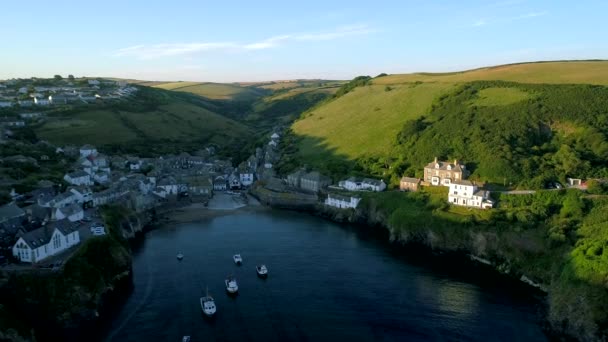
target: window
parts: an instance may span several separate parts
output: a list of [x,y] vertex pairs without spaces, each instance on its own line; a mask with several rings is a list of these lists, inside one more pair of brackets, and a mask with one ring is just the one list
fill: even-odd
[[58,234],[54,236],[53,241],[53,245],[54,249],[59,249],[61,246],[61,238],[59,234]]

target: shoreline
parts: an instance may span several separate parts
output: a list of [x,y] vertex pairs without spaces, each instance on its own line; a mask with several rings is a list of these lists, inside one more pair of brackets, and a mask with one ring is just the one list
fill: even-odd
[[[230,208],[215,208],[201,204],[203,203],[193,203],[189,205],[164,214],[158,219],[158,221],[152,224],[152,229],[168,225],[190,223],[196,222],[211,218],[243,212],[247,212],[268,211],[273,209],[260,204],[255,198],[248,196],[248,203],[241,206]],[[150,228],[145,231],[151,230]]]

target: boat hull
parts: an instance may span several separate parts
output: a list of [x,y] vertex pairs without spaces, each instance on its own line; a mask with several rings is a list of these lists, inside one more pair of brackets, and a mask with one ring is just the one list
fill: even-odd
[[264,273],[256,272],[258,277],[262,278],[266,278],[268,277],[268,273]]

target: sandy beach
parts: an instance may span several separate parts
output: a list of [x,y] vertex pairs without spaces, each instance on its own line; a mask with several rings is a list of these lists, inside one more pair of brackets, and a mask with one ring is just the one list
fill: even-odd
[[180,223],[196,222],[202,219],[232,214],[238,211],[250,211],[271,210],[263,206],[254,198],[248,195],[246,201],[242,199],[239,195],[233,195],[226,193],[216,193],[213,198],[209,201],[208,206],[205,206],[201,203],[194,203],[185,207],[177,209],[171,213],[166,215],[166,220],[162,221],[162,225]]

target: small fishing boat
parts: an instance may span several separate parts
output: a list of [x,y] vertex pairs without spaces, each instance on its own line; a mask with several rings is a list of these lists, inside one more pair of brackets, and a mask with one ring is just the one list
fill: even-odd
[[235,263],[235,264],[240,265],[242,264],[242,258],[240,254],[235,254],[234,256],[233,254],[233,259]]
[[225,279],[226,291],[230,294],[236,294],[238,291],[238,285],[236,279],[232,276],[230,276]]
[[268,274],[268,270],[266,266],[263,264],[261,265],[256,266],[256,271],[258,276],[262,278],[266,278]]
[[209,295],[208,289],[206,290],[206,294],[205,296],[200,298],[201,310],[202,308],[203,313],[209,317],[213,316],[216,312],[216,306],[213,297]]
[[190,336],[183,336],[182,341],[183,342],[190,342],[191,339]]
[[180,260],[182,260],[184,256],[180,251],[177,255],[177,259]]

